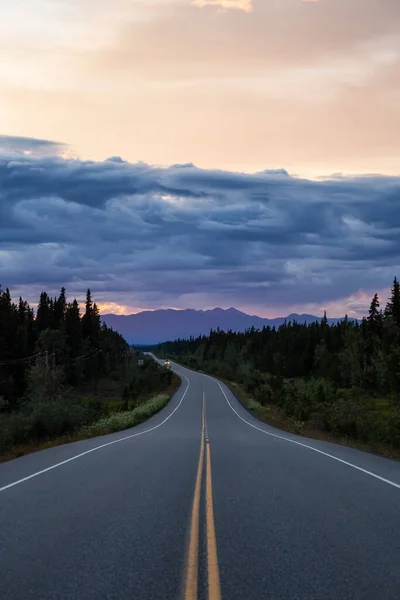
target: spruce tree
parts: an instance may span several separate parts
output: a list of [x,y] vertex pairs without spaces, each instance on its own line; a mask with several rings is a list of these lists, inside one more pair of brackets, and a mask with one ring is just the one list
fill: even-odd
[[92,332],[93,328],[93,305],[90,288],[88,289],[86,294],[85,311],[81,321],[82,329],[82,335],[85,340],[88,340],[89,344],[91,343]]
[[400,285],[395,276],[393,283],[393,286],[391,290],[391,294],[385,310],[385,316],[392,318],[395,323],[400,327]]
[[65,313],[65,326],[67,341],[70,352],[70,356],[75,358],[83,353],[83,347],[81,325],[81,316],[78,302],[75,297],[72,303],[68,304]]
[[39,333],[44,330],[50,328],[52,323],[51,307],[50,299],[46,292],[41,292],[39,304],[37,309],[36,324],[37,329]]
[[66,295],[66,288],[62,287],[58,298],[54,300],[53,324],[53,329],[58,329],[63,326],[65,320],[65,316],[67,304]]
[[369,335],[375,338],[380,339],[382,334],[382,322],[383,324],[382,314],[379,309],[380,305],[379,298],[376,292],[371,302],[367,319],[368,327],[367,327]]

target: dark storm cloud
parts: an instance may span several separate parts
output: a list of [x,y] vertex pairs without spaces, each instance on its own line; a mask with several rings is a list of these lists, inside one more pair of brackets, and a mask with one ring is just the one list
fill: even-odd
[[[183,305],[191,298],[208,296],[209,304],[250,305],[288,305],[333,300],[347,296],[359,289],[379,289],[387,286],[400,265],[400,178],[379,176],[341,177],[312,181],[290,177],[285,171],[266,171],[252,175],[199,169],[190,163],[161,169],[142,163],[130,164],[115,156],[103,162],[67,160],[57,156],[20,154],[22,139],[17,137],[14,148],[8,137],[8,147],[0,157],[0,281],[18,290],[30,284],[55,289],[65,283],[71,292],[79,292],[89,284],[104,300],[139,306]],[[31,146],[47,146],[44,140],[33,140]]]

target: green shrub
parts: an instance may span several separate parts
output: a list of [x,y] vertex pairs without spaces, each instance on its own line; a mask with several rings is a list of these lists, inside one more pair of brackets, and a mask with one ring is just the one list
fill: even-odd
[[23,443],[25,440],[25,432],[26,426],[24,417],[21,414],[14,413],[10,414],[5,414],[0,416],[0,452],[4,452],[13,445]]
[[80,432],[85,435],[92,436],[110,432],[118,431],[132,427],[156,413],[168,403],[169,395],[163,394],[155,397],[130,411],[121,411],[102,418],[82,428]]
[[340,394],[335,401],[326,409],[326,420],[328,430],[336,434],[348,436],[365,441],[373,439],[374,423],[374,415],[370,401],[361,398],[353,397],[344,397]]
[[376,440],[400,448],[400,408],[397,407],[388,414],[386,414],[378,421],[376,429]]
[[0,422],[0,451],[4,451],[11,446],[44,439],[52,438],[73,432],[83,423],[87,422],[90,418],[90,411],[84,406],[76,401],[68,401],[63,398],[53,401],[38,400],[27,404],[18,412],[2,416]]
[[273,391],[271,387],[268,383],[262,383],[259,387],[255,389],[254,393],[254,397],[257,402],[264,406],[271,403],[273,400]]
[[305,381],[307,380],[297,379],[299,380],[290,381],[286,383],[284,391],[284,408],[287,415],[299,421],[307,421],[310,417],[311,413],[316,409],[318,401],[317,388],[313,380]]
[[[15,413],[0,415],[0,452],[5,452],[13,446],[45,439],[51,439],[67,434],[76,434],[86,436],[93,436],[129,428],[134,426],[153,415],[167,404],[169,396],[162,393],[132,410],[108,413],[107,412],[98,420],[99,410],[103,412],[107,403],[99,401],[71,400],[61,397],[57,400],[51,401],[38,400],[25,405],[23,410]],[[117,408],[121,408],[123,403],[119,403]],[[113,405],[115,410],[116,403],[108,403]]]

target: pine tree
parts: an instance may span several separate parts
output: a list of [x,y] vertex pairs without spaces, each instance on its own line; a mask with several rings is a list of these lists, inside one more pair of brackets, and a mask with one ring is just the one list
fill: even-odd
[[394,322],[400,327],[400,285],[395,276],[393,283],[393,286],[391,290],[391,295],[389,300],[386,306],[385,312],[385,316],[393,319]]
[[90,316],[92,312],[93,303],[92,301],[91,292],[89,288],[87,291],[86,297],[85,310],[85,314],[86,316]]
[[10,292],[8,288],[3,292],[0,287],[0,359],[10,359],[16,357],[15,353],[18,352],[18,347],[16,341],[16,332],[18,324],[18,315],[16,307],[12,302]]
[[382,328],[383,320],[381,311],[379,309],[380,305],[379,298],[376,292],[370,304],[369,313],[367,319],[368,327],[368,331],[370,335],[376,338],[380,338],[382,334]]
[[18,311],[18,315],[19,323],[22,327],[25,324],[27,316],[28,310],[28,305],[26,301],[23,301],[21,297],[19,297]]
[[81,321],[82,329],[82,335],[85,340],[91,341],[92,334],[93,328],[93,305],[90,288],[88,289],[86,294],[85,311]]
[[50,299],[45,291],[40,294],[40,299],[37,311],[36,322],[36,326],[39,333],[44,330],[50,328],[52,323],[51,304]]
[[93,347],[98,347],[99,343],[100,333],[101,328],[100,325],[100,315],[98,307],[96,303],[93,304],[92,315],[92,343]]
[[81,326],[81,319],[79,305],[75,297],[72,303],[67,305],[65,315],[65,327],[67,339],[67,343],[70,351],[70,356],[75,358],[83,353],[83,346]]
[[65,316],[67,304],[66,297],[66,288],[62,287],[58,298],[54,300],[53,325],[53,329],[57,329],[63,326],[65,320]]

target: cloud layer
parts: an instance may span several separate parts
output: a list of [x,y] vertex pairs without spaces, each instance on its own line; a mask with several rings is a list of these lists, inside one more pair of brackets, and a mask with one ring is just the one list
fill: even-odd
[[253,8],[252,0],[193,0],[192,5],[202,8],[208,6],[213,6],[225,10],[233,9],[234,10],[241,10],[245,12],[252,12]]
[[[400,267],[400,178],[380,176],[342,177],[313,181],[292,177],[285,170],[265,171],[253,175],[215,170],[202,170],[189,163],[162,168],[142,163],[131,164],[116,156],[102,162],[71,160],[48,154],[45,141],[15,139],[16,151],[11,151],[9,138],[8,147],[0,156],[0,282],[34,300],[42,288],[54,290],[65,284],[71,293],[81,296],[88,285],[92,288],[100,302],[132,307],[172,307],[235,306],[272,316],[293,309],[322,309],[335,303],[339,314],[346,310],[363,310],[371,292],[387,287]],[[25,155],[25,148],[42,148],[47,152]],[[361,303],[359,290],[366,290]]]
[[267,165],[275,168],[283,164],[292,172],[310,176],[338,171],[350,173],[379,172],[399,174],[400,150],[400,0],[321,0],[315,3],[298,0],[190,0],[32,0],[15,0],[3,3],[0,54],[8,57],[0,66],[0,131],[10,134],[68,141],[82,156],[102,160],[111,154],[122,154],[133,162],[142,159],[152,164],[168,164],[190,160],[202,167],[256,171]]

